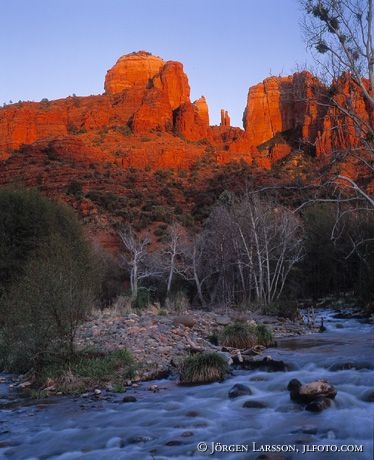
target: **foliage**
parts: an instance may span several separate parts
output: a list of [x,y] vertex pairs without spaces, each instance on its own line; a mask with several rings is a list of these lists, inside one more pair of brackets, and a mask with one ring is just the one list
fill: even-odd
[[79,181],[73,180],[68,184],[68,185],[66,194],[67,193],[68,195],[72,195],[76,197],[80,197],[82,194],[82,185]]
[[297,319],[299,313],[298,308],[297,301],[287,298],[285,299],[281,299],[271,303],[263,308],[262,312],[266,315],[272,316],[276,316],[293,320]]
[[132,307],[138,309],[143,309],[147,308],[150,304],[150,290],[144,287],[138,287],[136,295],[132,302]]
[[304,215],[305,234],[304,237],[305,257],[301,264],[302,269],[301,273],[304,296],[311,296],[316,299],[331,292],[335,292],[339,289],[340,285],[339,279],[343,268],[339,262],[339,252],[338,247],[332,236],[333,229],[335,221],[334,208],[326,205],[315,205],[305,210]]
[[74,353],[74,339],[77,326],[84,318],[93,301],[97,279],[97,274],[92,253],[83,235],[82,229],[73,212],[66,207],[52,202],[34,191],[5,189],[0,192],[1,231],[3,236],[0,245],[1,260],[3,276],[1,280],[2,294],[0,298],[2,362],[9,370],[26,371],[32,368],[39,370],[47,361]]
[[304,296],[310,296],[315,299],[334,293],[338,294],[342,292],[355,291],[358,299],[367,302],[374,296],[373,288],[374,274],[374,244],[372,236],[374,231],[374,218],[373,211],[346,206],[344,209],[339,203],[335,206],[323,204],[316,204],[304,211],[305,233],[304,239],[305,257],[300,266],[299,280]]
[[74,214],[69,208],[55,203],[45,198],[37,190],[11,187],[0,188],[0,292],[4,292],[11,283],[24,273],[26,264],[36,249],[46,243],[51,235],[55,234],[72,241],[82,241],[82,230]]
[[191,355],[182,362],[179,367],[180,377],[180,384],[195,384],[210,383],[216,381],[220,381],[224,379],[228,369],[227,362],[223,357],[216,353],[212,352],[213,353],[200,353],[195,355]]

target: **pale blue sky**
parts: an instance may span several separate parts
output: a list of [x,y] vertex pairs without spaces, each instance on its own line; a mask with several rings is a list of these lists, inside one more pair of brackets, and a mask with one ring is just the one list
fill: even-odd
[[192,101],[205,94],[209,107],[211,124],[218,124],[220,108],[228,109],[233,125],[242,126],[242,116],[249,87],[271,75],[288,75],[306,63],[306,51],[299,25],[301,14],[296,0],[0,0],[1,11],[0,46],[1,65],[0,70],[0,104],[11,101],[50,99],[65,97],[74,93],[79,96],[102,93],[105,73],[121,55],[140,50],[146,50],[167,60],[181,61],[189,78]]

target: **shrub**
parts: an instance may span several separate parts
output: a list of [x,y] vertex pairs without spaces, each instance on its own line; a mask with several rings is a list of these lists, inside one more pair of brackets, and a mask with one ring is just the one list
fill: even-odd
[[298,306],[297,302],[295,300],[291,300],[278,300],[271,303],[263,307],[262,312],[263,314],[271,316],[278,316],[283,318],[287,318],[293,320],[297,319],[299,315]]
[[133,300],[132,307],[138,309],[142,309],[147,308],[150,304],[150,290],[146,288],[142,287],[141,286],[138,290],[136,298]]
[[0,188],[0,293],[5,291],[10,284],[24,273],[26,264],[36,249],[47,241],[51,234],[56,234],[74,240],[82,240],[82,231],[72,211],[66,207],[55,203],[42,196],[38,191],[11,187]]
[[82,184],[79,182],[75,180],[72,180],[68,185],[66,194],[78,197],[82,195]]
[[25,268],[25,273],[23,277],[12,285],[7,294],[3,295],[1,302],[1,308],[3,319],[3,342],[8,351],[5,363],[10,370],[25,371],[31,368],[37,370],[43,367],[52,358],[72,355],[74,351],[74,339],[77,326],[84,320],[93,303],[95,282],[93,274],[93,270],[89,255],[84,253],[78,245],[73,243],[70,245],[60,237],[54,237],[44,246],[37,251],[34,258],[29,261]]
[[224,379],[228,369],[227,361],[221,356],[213,352],[211,353],[203,353],[190,356],[183,361],[179,367],[180,377],[180,384],[195,384],[210,383],[216,381],[220,381]]
[[1,266],[0,293],[1,335],[2,364],[10,370],[23,372],[32,368],[39,370],[52,359],[62,358],[74,352],[74,340],[76,328],[91,307],[97,282],[94,260],[90,248],[84,238],[82,229],[73,212],[66,207],[53,202],[34,191],[6,189],[0,192],[0,232],[2,236],[0,243],[0,261]]

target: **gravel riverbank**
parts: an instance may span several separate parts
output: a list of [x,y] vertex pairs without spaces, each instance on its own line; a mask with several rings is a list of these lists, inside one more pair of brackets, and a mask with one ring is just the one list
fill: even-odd
[[170,313],[156,308],[152,308],[142,312],[121,314],[109,309],[102,312],[96,312],[89,321],[80,326],[77,336],[77,344],[79,348],[91,347],[107,351],[126,347],[132,354],[137,364],[137,373],[136,380],[148,380],[158,378],[168,373],[173,365],[188,354],[191,350],[200,349],[207,351],[217,351],[221,348],[212,344],[208,339],[221,331],[225,325],[235,320],[252,321],[268,325],[275,337],[304,334],[310,332],[301,318],[296,321],[285,319],[240,312],[233,310],[214,311],[189,310],[179,314]]

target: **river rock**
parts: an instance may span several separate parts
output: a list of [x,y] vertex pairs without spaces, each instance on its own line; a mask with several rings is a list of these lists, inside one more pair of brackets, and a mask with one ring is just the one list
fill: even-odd
[[248,400],[244,402],[242,407],[245,408],[254,408],[259,409],[266,408],[267,406],[264,402],[249,400]]
[[318,397],[306,405],[305,409],[308,411],[315,412],[320,412],[330,407],[331,405],[331,399],[326,397]]
[[363,394],[363,396],[361,398],[363,401],[371,403],[374,403],[374,391],[372,390],[370,390]]
[[124,396],[124,398],[122,400],[123,404],[124,403],[136,402],[137,401],[136,397],[129,395],[128,396]]
[[247,395],[251,395],[252,393],[251,389],[247,386],[242,384],[236,384],[229,390],[228,395],[231,400],[240,396]]
[[290,392],[291,400],[301,403],[310,403],[318,398],[327,398],[334,399],[337,393],[336,389],[325,380],[319,380],[305,384],[302,384],[298,379],[292,379],[288,384],[287,388]]
[[282,361],[274,360],[270,357],[265,357],[261,360],[254,360],[249,357],[243,355],[243,362],[237,364],[244,369],[249,370],[261,370],[269,372],[283,372],[288,370],[287,365]]

